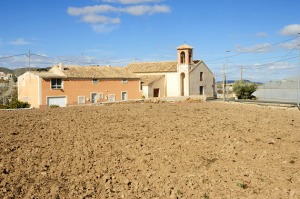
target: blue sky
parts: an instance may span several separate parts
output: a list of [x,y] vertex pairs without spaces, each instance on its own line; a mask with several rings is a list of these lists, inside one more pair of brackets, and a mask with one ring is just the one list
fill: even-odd
[[0,67],[16,68],[28,66],[28,52],[32,52],[30,67],[48,67],[59,62],[63,62],[67,65],[92,65],[90,64],[124,66],[133,61],[163,61],[176,60],[176,47],[186,43],[194,48],[194,59],[203,59],[215,75],[221,80],[223,64],[225,66],[228,79],[240,79],[240,66],[244,67],[243,78],[261,82],[288,77],[296,74],[299,67],[297,44],[297,34],[300,30],[300,1],[296,0],[186,0],[42,0],[0,0]]

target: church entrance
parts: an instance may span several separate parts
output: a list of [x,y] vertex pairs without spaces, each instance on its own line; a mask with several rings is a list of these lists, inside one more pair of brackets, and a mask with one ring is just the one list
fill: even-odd
[[185,74],[183,73],[181,73],[180,78],[180,88],[181,96],[184,96],[184,88]]
[[153,97],[159,97],[160,93],[160,89],[158,88],[154,88],[153,91]]

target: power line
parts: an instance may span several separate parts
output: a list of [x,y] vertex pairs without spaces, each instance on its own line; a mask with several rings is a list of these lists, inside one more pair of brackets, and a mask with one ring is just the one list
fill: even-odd
[[[296,56],[288,58],[284,59],[281,59],[274,62],[263,64],[256,67],[252,67],[251,68],[256,69],[260,69],[265,68],[269,66],[273,65],[277,63],[279,63],[283,61],[292,60],[298,57],[299,56]],[[250,68],[250,67],[245,68],[247,69]]]
[[10,56],[0,57],[0,59],[7,59],[20,56],[26,55],[28,55],[24,53],[22,54],[12,55]]
[[207,62],[205,63],[219,60],[223,60],[228,58],[235,57],[241,55],[246,54],[257,51],[263,49],[267,48],[283,43],[296,39],[298,37],[295,37],[282,41],[269,45],[262,47],[254,49],[244,52],[239,53],[224,57],[214,59],[206,61],[204,62]]
[[[298,47],[296,45],[295,47],[288,52],[288,53],[283,56],[278,60],[277,61],[265,64],[263,65],[272,65],[279,62],[295,58],[296,57],[292,57],[287,59],[282,59],[286,57]],[[230,63],[231,63],[236,66],[240,67],[240,65],[237,65],[230,61]],[[251,68],[249,67],[242,67],[245,69]]]
[[244,60],[235,60],[234,63],[239,62],[243,62],[258,61],[265,60],[278,58],[282,58],[282,56],[277,56],[275,57],[261,58],[256,59]]

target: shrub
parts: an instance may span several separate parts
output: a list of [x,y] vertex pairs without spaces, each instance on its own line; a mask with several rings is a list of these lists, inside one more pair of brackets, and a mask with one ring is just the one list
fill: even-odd
[[242,81],[235,81],[234,85],[233,86],[233,91],[239,99],[250,99],[253,93],[255,92],[257,88],[257,84],[253,83],[246,82]]
[[30,108],[30,104],[26,102],[22,102],[18,100],[13,100],[8,104],[10,105],[8,105],[10,109],[25,108]]
[[4,105],[0,104],[0,109],[8,109],[9,108],[8,105]]
[[59,108],[59,105],[51,104],[53,105],[48,106],[51,108]]
[[22,102],[18,100],[14,100],[16,99],[12,100],[8,105],[0,105],[0,109],[11,109],[26,108],[30,108],[30,104],[26,102]]

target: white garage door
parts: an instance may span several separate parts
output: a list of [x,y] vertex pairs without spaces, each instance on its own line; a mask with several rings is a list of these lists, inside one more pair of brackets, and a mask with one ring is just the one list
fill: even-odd
[[53,105],[57,105],[61,107],[66,107],[66,97],[48,97],[47,104],[48,102],[48,106]]

